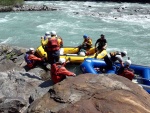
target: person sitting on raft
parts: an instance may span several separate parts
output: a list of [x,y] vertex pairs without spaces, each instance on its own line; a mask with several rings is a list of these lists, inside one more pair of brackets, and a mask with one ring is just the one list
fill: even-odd
[[[84,39],[83,43],[79,46],[79,55],[80,55],[84,56],[88,54],[88,52],[87,52],[92,46],[92,39],[85,34],[84,36],[83,34],[83,39]],[[83,53],[84,51],[85,55]],[[81,55],[80,53],[81,51]]]
[[45,62],[43,61],[45,61],[44,58],[40,58],[36,56],[35,57],[35,52],[34,48],[29,48],[29,49],[26,53],[24,57],[25,61],[26,62],[29,69],[31,69],[35,67],[39,64],[39,65],[43,64],[43,66]]
[[126,60],[124,63],[124,67],[121,67],[118,71],[118,75],[128,78],[130,80],[131,80],[135,77],[134,72],[134,71],[135,70],[131,69],[130,70],[131,60]]
[[67,75],[68,76],[72,76],[75,77],[76,75],[76,74],[72,72],[67,70],[65,67],[65,66],[67,62],[64,58],[60,58],[59,60],[60,61],[51,65],[51,78],[54,83],[55,84],[65,79]]

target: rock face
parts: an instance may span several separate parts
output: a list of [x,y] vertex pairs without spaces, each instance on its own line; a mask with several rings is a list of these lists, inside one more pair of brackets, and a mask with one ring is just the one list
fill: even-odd
[[[42,96],[48,91],[52,84],[52,83],[49,78],[50,78],[50,74],[41,68],[39,67],[37,67],[31,70],[28,70],[24,61],[24,53],[26,52],[26,48],[7,46],[9,45],[0,45],[0,90],[0,113],[19,113],[27,108],[31,102]],[[42,75],[47,75],[45,76]]]
[[0,71],[3,71],[1,72],[5,71],[15,68],[20,67],[21,71],[22,69],[21,64],[23,63],[24,59],[24,53],[26,52],[26,48],[13,47],[6,45],[0,45]]
[[76,77],[69,77],[61,82],[54,85],[50,78],[50,72],[45,70],[40,67],[37,67],[31,70],[27,69],[26,64],[24,61],[24,55],[26,51],[26,48],[16,47],[5,45],[0,45],[0,105],[0,113],[60,113],[109,113],[107,112],[114,113],[150,113],[150,98],[148,93],[139,86],[137,84],[133,83],[129,80],[120,76],[114,75],[101,75],[85,74],[77,73],[80,74]]
[[56,112],[61,113],[150,113],[150,101],[149,94],[136,84],[125,78],[115,75],[109,75],[111,76],[104,75],[82,74],[74,78],[69,78],[57,84],[52,88],[50,89],[48,93],[44,95],[41,99],[38,99],[31,104],[26,113],[36,113],[34,112],[43,113],[52,112],[52,113]]

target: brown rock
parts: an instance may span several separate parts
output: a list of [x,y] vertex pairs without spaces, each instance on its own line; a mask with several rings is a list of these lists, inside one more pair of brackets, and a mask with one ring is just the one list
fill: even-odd
[[83,74],[76,77],[75,78],[71,77],[57,84],[51,89],[50,89],[48,93],[43,96],[42,98],[35,101],[31,104],[27,111],[27,113],[31,113],[35,112],[42,113],[47,112],[70,113],[150,113],[150,101],[149,94],[139,86],[138,85],[123,77],[115,75],[105,76],[101,75],[99,76],[91,74]]

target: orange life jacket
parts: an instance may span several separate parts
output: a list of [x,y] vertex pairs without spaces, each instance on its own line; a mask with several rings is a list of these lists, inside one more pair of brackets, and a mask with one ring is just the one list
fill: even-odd
[[60,49],[60,47],[58,41],[56,37],[50,37],[52,38],[48,38],[48,43],[46,47],[47,51],[56,51]]
[[54,83],[60,82],[61,81],[67,77],[65,76],[73,76],[74,73],[67,70],[63,65],[55,63],[56,64],[52,64],[51,69],[51,77]]

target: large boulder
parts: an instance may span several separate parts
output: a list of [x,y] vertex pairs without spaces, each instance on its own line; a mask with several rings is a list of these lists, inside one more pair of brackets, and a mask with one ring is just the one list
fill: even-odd
[[26,101],[24,99],[16,97],[17,98],[13,97],[14,98],[8,97],[3,97],[5,98],[0,98],[0,113],[20,113],[20,111],[22,108],[23,107],[26,105]]
[[51,88],[48,93],[47,93],[41,98],[34,101],[29,107],[26,112],[27,113],[45,113],[49,112],[68,113],[77,113],[75,112],[82,113],[114,113],[150,113],[150,98],[148,93],[139,86],[138,85],[123,77],[115,75],[102,75],[86,74],[82,74],[74,78],[70,77],[59,83],[58,83]]
[[24,61],[24,57],[26,50],[26,48],[23,48],[14,46],[4,45],[0,45],[0,91],[0,113],[6,113],[4,112],[11,113],[20,113],[21,110],[23,112],[30,104],[31,103],[38,98],[39,98],[48,92],[48,91],[52,84],[53,85],[52,81],[50,79],[50,72],[43,69],[39,67],[29,70],[26,66],[26,64]]
[[[28,72],[24,72],[12,70],[13,71],[1,72],[0,73],[0,93],[0,113],[6,112],[11,113],[19,113],[20,110],[24,111],[30,104],[31,103],[38,98],[41,98],[44,94],[48,92],[49,88],[53,85],[52,81],[48,80],[49,81],[43,81],[41,77],[40,78],[40,74],[36,73]],[[37,71],[38,73],[38,69],[34,69]]]
[[[21,48],[14,46],[4,45],[0,45],[0,71],[3,72],[14,69],[18,69],[22,70],[24,69],[22,65],[22,68],[21,66],[24,61],[24,55],[26,51],[26,48],[23,48],[19,47]],[[25,63],[24,66],[26,65]]]

